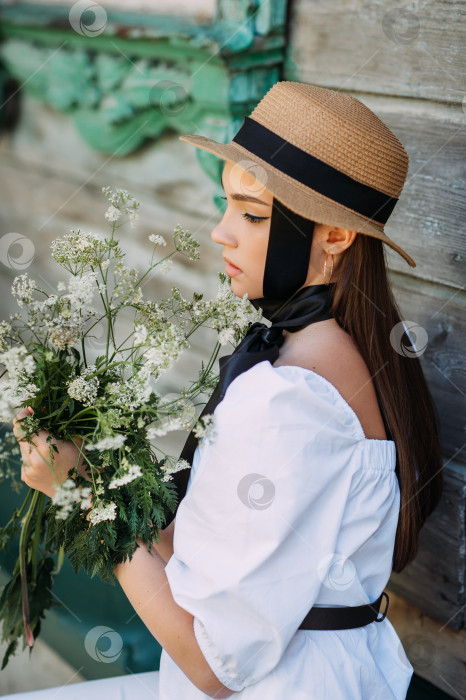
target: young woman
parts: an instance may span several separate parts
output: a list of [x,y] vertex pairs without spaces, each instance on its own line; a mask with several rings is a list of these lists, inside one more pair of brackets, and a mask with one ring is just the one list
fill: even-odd
[[[272,324],[255,323],[232,354],[220,360],[220,381],[204,412],[214,412],[216,436],[213,442],[194,443],[191,435],[182,454],[190,457],[191,469],[175,474],[181,500],[175,517],[150,555],[142,545],[130,562],[116,566],[115,574],[135,609],[163,648],[159,672],[86,683],[86,698],[112,696],[117,686],[124,697],[169,700],[239,697],[249,700],[402,700],[405,696],[414,670],[386,613],[388,597],[384,590],[392,570],[399,572],[415,557],[420,529],[441,498],[442,466],[434,408],[415,349],[407,337],[388,282],[383,242],[414,264],[409,255],[384,234],[384,226],[402,190],[409,162],[404,147],[382,122],[356,98],[298,82],[276,82],[252,112],[229,145],[198,136],[180,138],[225,160],[222,177],[227,208],[211,236],[221,247],[234,294],[248,297]],[[35,451],[20,442],[23,458],[22,480],[52,497],[56,486],[38,454],[47,455],[46,435],[38,434]],[[77,456],[74,445],[60,444],[59,461],[63,481]],[[83,696],[83,685],[61,688],[60,700]]]

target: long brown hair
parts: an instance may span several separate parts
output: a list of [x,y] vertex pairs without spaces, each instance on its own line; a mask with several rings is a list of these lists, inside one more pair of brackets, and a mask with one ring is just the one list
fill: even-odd
[[[400,488],[400,510],[393,557],[393,570],[398,573],[416,557],[420,530],[440,500],[443,490],[443,472],[438,430],[438,416],[417,354],[405,356],[401,349],[395,350],[390,341],[390,333],[402,318],[391,289],[382,240],[359,233],[342,256],[336,269],[332,311],[339,325],[350,334],[357,345],[368,367],[396,447],[397,456],[396,471]],[[408,337],[405,333],[400,339],[405,346],[412,347]]]

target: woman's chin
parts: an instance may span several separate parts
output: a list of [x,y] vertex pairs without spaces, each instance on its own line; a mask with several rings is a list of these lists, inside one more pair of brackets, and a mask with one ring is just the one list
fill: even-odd
[[263,297],[262,291],[252,287],[243,282],[237,277],[231,277],[231,289],[234,294],[240,298],[244,298],[243,297],[246,292],[248,295],[248,299],[250,300]]

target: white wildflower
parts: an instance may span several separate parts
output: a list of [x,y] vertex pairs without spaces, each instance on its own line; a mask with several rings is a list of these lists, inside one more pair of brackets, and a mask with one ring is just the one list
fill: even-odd
[[0,379],[0,422],[11,422],[17,413],[17,405],[20,402],[15,399],[9,382],[4,379]]
[[96,399],[99,387],[99,381],[98,377],[90,377],[96,370],[96,365],[92,365],[82,371],[81,375],[72,380],[67,383],[67,392],[70,397],[79,401],[85,406],[91,406]]
[[121,211],[112,205],[107,210],[105,214],[105,218],[110,222],[112,222],[116,221],[120,218],[121,214]]
[[4,338],[9,335],[12,331],[12,326],[6,321],[0,321],[0,351],[5,352],[8,346]]
[[191,468],[191,465],[186,460],[182,459],[177,461],[175,465],[172,467],[168,465],[164,465],[161,469],[166,473],[162,479],[163,482],[166,482],[172,480],[172,474],[183,469],[187,468]]
[[233,343],[235,338],[235,330],[232,328],[224,328],[219,332],[218,337],[218,342],[222,345],[226,345],[228,342]]
[[97,442],[93,444],[87,444],[85,449],[90,450],[98,450],[100,451],[112,449],[117,449],[121,447],[126,440],[126,436],[121,434],[117,434],[115,435],[104,438]]
[[63,238],[56,239],[51,243],[52,254],[52,258],[58,263],[67,269],[74,265],[81,267],[88,265],[92,267],[96,266],[100,264],[105,253],[108,253],[108,245],[102,237],[90,232],[85,233],[80,230],[71,229],[70,234],[66,234]]
[[116,503],[111,502],[105,505],[104,503],[100,504],[91,510],[89,514],[89,519],[92,524],[95,525],[103,521],[110,520],[115,520],[116,516]]
[[21,307],[25,304],[30,304],[33,300],[32,294],[36,287],[36,282],[33,280],[28,278],[27,274],[23,274],[14,278],[11,290],[13,295],[16,299],[17,303]]
[[148,331],[146,327],[142,325],[136,325],[133,336],[133,344],[135,346],[144,344],[146,342],[148,335]]
[[72,304],[76,307],[87,307],[92,304],[96,281],[96,274],[92,272],[88,274],[80,276],[72,276],[68,283],[68,295],[66,295],[70,302]]
[[85,331],[85,320],[77,313],[70,313],[68,318],[62,313],[59,317],[45,321],[47,327],[50,334],[50,343],[59,349],[64,349],[68,346],[72,346],[79,342]]
[[199,242],[195,239],[189,231],[182,228],[181,224],[178,223],[174,231],[174,238],[176,249],[181,252],[186,251],[190,260],[194,260],[200,257],[198,250],[200,246]]
[[163,236],[155,234],[151,234],[149,237],[149,241],[155,244],[155,245],[159,245],[166,246],[167,244],[165,239]]
[[160,270],[162,274],[166,274],[172,269],[173,265],[173,260],[169,259],[167,259],[160,263]]
[[110,259],[107,259],[103,261],[102,260],[101,267],[103,271],[107,270],[110,264]]
[[109,485],[109,489],[114,489],[129,483],[142,476],[142,472],[141,468],[137,465],[131,465],[127,471],[120,477],[115,477],[110,481]]
[[148,428],[146,433],[149,440],[153,440],[157,437],[161,437],[172,431],[186,428],[180,416],[171,416],[168,418],[161,422],[159,426],[151,426]]
[[72,479],[68,478],[62,485],[57,488],[53,497],[52,498],[52,502],[59,507],[56,514],[56,518],[62,520],[66,519],[73,509],[75,503],[79,502],[81,508],[90,507],[91,488],[87,487],[78,487]]
[[110,210],[116,209],[120,212],[120,216],[123,213],[129,217],[131,226],[133,228],[139,216],[137,210],[139,207],[139,203],[126,189],[117,189],[114,191],[107,186],[102,188],[102,191],[111,204]]
[[216,436],[214,414],[207,414],[202,416],[196,425],[193,430],[194,436],[203,441],[212,442]]

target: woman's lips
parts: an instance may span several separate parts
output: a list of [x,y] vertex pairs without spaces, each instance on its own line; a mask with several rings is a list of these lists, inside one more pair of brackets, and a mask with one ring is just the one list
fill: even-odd
[[225,272],[231,277],[235,276],[243,272],[242,271],[242,270],[229,261],[228,259],[224,258],[226,265]]

